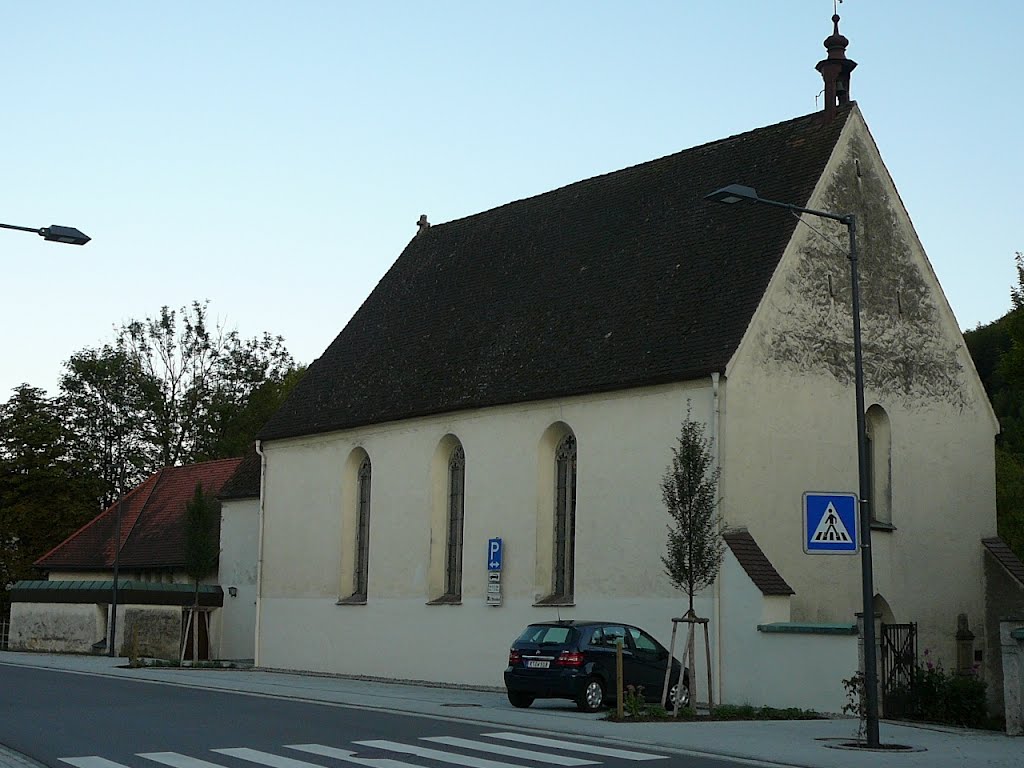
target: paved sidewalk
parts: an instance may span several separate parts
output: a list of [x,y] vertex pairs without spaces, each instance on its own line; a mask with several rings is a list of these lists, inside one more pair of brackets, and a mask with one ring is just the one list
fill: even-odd
[[[1024,738],[1013,739],[1000,733],[937,727],[917,727],[887,722],[881,724],[882,743],[912,746],[917,752],[876,752],[831,748],[854,738],[858,724],[850,719],[806,721],[680,722],[623,724],[604,721],[601,715],[580,714],[569,702],[543,701],[526,710],[512,708],[500,689],[487,690],[422,685],[260,670],[124,668],[125,660],[106,657],[0,652],[0,679],[4,663],[60,670],[73,673],[107,675],[158,684],[169,684],[317,702],[335,706],[383,710],[470,722],[616,741],[666,750],[741,758],[757,763],[820,768],[858,768],[870,766],[899,766],[937,768],[957,766],[1024,767]],[[34,768],[36,764],[0,747],[0,768]],[[4,741],[0,724],[0,745]]]

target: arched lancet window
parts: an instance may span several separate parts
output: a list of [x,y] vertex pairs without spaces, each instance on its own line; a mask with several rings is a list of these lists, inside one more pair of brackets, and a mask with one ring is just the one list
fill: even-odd
[[866,411],[866,442],[869,497],[868,498],[871,521],[884,528],[890,526],[892,521],[891,478],[891,435],[890,424],[887,414],[881,406],[874,404]]
[[357,475],[357,508],[356,551],[354,581],[354,595],[365,599],[367,594],[369,543],[370,502],[371,470],[371,463],[369,457],[365,457],[360,465]]
[[558,598],[572,599],[574,592],[574,564],[577,446],[575,437],[570,434],[564,437],[559,444],[555,456],[555,483],[553,593]]
[[465,480],[465,454],[460,444],[453,449],[448,465],[448,491],[445,578],[445,594],[449,597],[461,597],[463,556],[464,502]]

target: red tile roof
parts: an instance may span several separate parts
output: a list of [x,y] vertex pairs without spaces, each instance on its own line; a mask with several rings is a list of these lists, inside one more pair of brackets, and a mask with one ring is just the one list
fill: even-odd
[[[181,568],[184,564],[184,516],[186,504],[194,493],[196,485],[201,483],[205,493],[216,495],[241,462],[240,457],[177,467],[167,467],[153,474],[125,495],[121,504],[121,519],[119,568],[147,569],[154,568]],[[114,557],[113,541],[117,524],[118,503],[116,502],[95,518],[35,562],[35,566],[49,570],[106,570],[113,567]]]

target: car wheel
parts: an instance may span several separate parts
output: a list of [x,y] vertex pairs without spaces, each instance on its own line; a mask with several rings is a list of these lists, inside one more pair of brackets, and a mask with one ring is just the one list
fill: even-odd
[[[671,687],[666,698],[665,707],[667,710],[671,711],[674,705],[674,699],[676,695],[679,683],[678,683],[671,686]],[[690,701],[690,692],[688,687],[684,682],[682,690],[682,693],[680,701],[680,708],[685,708],[689,707]]]
[[531,706],[535,699],[534,697],[521,692],[507,691],[507,696],[510,703],[517,708],[527,708]]
[[590,712],[596,712],[604,705],[604,687],[601,681],[596,677],[591,676],[587,679],[583,689],[577,701],[577,706],[581,711]]

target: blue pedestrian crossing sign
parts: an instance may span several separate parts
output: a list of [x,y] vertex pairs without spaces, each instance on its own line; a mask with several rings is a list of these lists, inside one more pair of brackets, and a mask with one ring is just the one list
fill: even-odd
[[805,492],[803,496],[803,546],[806,554],[857,554],[859,545],[858,512],[858,498],[856,494],[846,493]]

